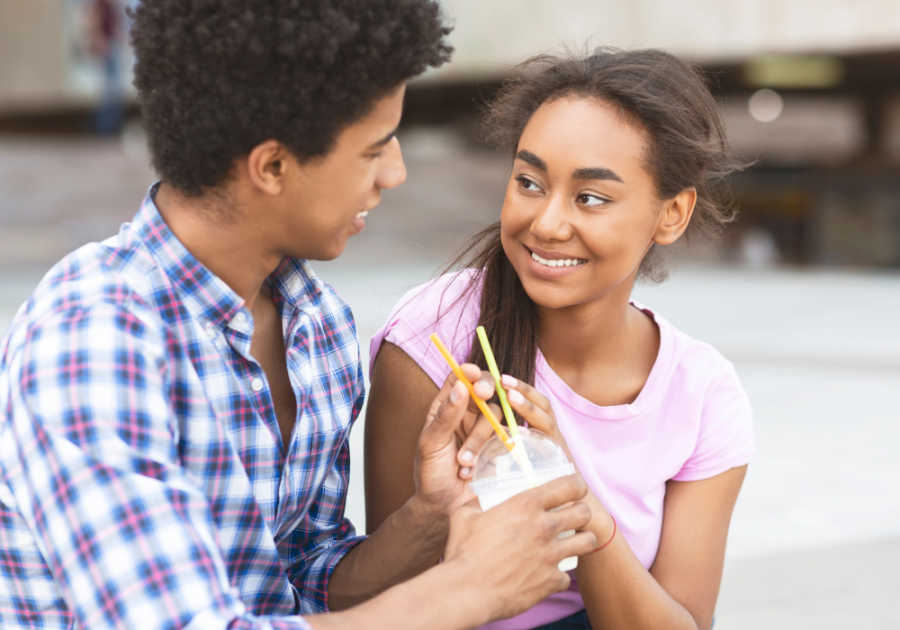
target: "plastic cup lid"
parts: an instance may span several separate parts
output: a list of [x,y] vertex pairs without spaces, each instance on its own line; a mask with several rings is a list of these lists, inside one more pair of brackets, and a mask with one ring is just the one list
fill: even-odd
[[531,485],[538,486],[560,477],[575,474],[574,464],[568,463],[561,466],[534,471],[533,473],[518,472],[490,477],[470,482],[469,487],[476,495],[482,495],[490,492],[518,488],[525,490]]

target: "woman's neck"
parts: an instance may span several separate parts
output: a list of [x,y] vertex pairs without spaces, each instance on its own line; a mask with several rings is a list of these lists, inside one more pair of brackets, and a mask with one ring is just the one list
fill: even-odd
[[606,406],[631,403],[641,391],[654,364],[658,353],[660,340],[658,327],[646,314],[630,306],[629,301],[633,282],[628,282],[609,293],[587,303],[560,309],[537,308],[540,325],[540,346],[545,359],[554,372],[578,394],[597,404]]

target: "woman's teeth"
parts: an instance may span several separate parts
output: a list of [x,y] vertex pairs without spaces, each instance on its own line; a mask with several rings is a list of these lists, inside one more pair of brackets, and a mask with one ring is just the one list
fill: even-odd
[[362,211],[358,213],[354,216],[358,219],[365,218],[368,214],[369,211]]
[[533,259],[542,265],[550,267],[565,267],[576,266],[587,263],[587,259],[558,259],[550,260],[544,259],[533,252],[530,253]]

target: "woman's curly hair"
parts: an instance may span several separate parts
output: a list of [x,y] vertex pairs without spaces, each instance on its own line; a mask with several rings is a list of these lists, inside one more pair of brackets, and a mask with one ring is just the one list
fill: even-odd
[[235,161],[269,138],[281,141],[300,161],[328,154],[342,128],[365,117],[375,102],[409,79],[448,60],[452,51],[445,38],[451,30],[443,21],[439,6],[435,0],[143,0],[131,12],[131,38],[136,58],[134,80],[154,168],[164,180],[188,195],[197,195],[224,182]]

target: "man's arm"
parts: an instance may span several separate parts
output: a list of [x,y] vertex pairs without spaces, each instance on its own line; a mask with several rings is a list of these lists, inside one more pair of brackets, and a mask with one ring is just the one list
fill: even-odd
[[[439,390],[402,350],[385,342],[377,358],[367,419],[366,454],[367,515],[382,513],[380,520],[369,526],[370,538],[351,550],[336,568],[329,584],[330,610],[338,610],[366,600],[387,588],[412,577],[433,566],[444,552],[448,535],[450,514],[471,498],[457,460],[459,445],[475,424],[479,414],[465,387],[451,374]],[[481,397],[488,400],[494,393],[492,378],[474,365],[466,365],[463,369]],[[371,421],[380,438],[389,430],[385,424],[408,422],[415,414],[419,419],[419,426],[404,426],[391,433],[400,445],[388,439],[374,439],[367,425]],[[484,421],[468,439],[468,446],[474,449],[490,436],[490,429]],[[389,488],[394,482],[400,490],[387,497],[372,492],[373,488]],[[393,474],[386,478],[386,469],[374,465],[375,461],[389,464]],[[401,369],[411,363],[413,369]]]
[[[581,478],[573,475],[561,478],[518,495],[482,514],[474,500],[455,512],[450,520],[450,530],[444,562],[413,579],[393,587],[369,601],[339,613],[306,618],[316,630],[336,628],[365,628],[369,630],[399,630],[427,628],[431,630],[462,630],[521,613],[549,595],[567,589],[571,579],[556,566],[564,557],[586,554],[596,547],[596,538],[588,531],[559,541],[558,534],[569,529],[580,530],[590,521],[590,510],[580,500],[588,489]],[[567,504],[565,508],[555,511],[549,510]]]
[[[131,627],[166,627],[195,624],[199,627],[271,628],[271,620],[248,615],[236,592],[231,588],[206,497],[178,462],[178,425],[172,412],[166,340],[143,309],[103,303],[87,308],[73,307],[32,327],[9,363],[10,382],[20,384],[11,392],[9,425],[12,442],[4,445],[3,469],[16,497],[18,510],[43,552],[57,588],[79,626],[89,630]],[[301,617],[279,619],[281,628],[309,628]]]

